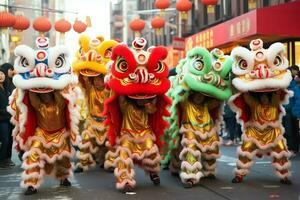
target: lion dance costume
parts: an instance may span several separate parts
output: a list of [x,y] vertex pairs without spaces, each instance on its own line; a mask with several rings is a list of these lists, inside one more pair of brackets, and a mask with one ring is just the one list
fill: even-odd
[[283,137],[284,129],[281,122],[282,116],[286,113],[282,105],[287,102],[291,92],[286,89],[289,85],[292,78],[290,71],[287,70],[288,66],[288,61],[285,57],[285,46],[281,43],[274,43],[267,49],[263,49],[263,40],[257,39],[250,42],[250,52],[248,49],[241,47],[234,48],[231,55],[234,59],[234,63],[232,70],[236,77],[233,80],[233,85],[239,92],[230,98],[230,106],[237,114],[238,121],[242,126],[243,133],[242,138],[243,143],[237,152],[238,154],[237,168],[235,170],[235,177],[231,182],[236,183],[243,182],[243,177],[249,173],[250,167],[254,164],[253,157],[256,156],[261,157],[264,153],[269,155],[274,159],[272,164],[275,169],[276,175],[281,179],[281,183],[286,184],[292,183],[288,178],[290,174],[290,164],[289,159],[290,155],[286,145],[286,141]]
[[72,174],[72,168],[70,160],[74,153],[72,146],[78,144],[79,140],[78,133],[79,112],[76,106],[76,99],[80,94],[80,90],[72,86],[77,82],[76,77],[71,74],[71,68],[68,62],[68,49],[64,46],[49,47],[49,39],[45,37],[39,37],[36,41],[38,49],[34,50],[28,46],[22,45],[16,47],[15,54],[17,57],[14,64],[14,68],[18,74],[14,76],[13,81],[16,87],[10,99],[10,106],[9,110],[12,115],[11,121],[15,126],[13,133],[17,145],[17,149],[24,152],[22,166],[24,170],[22,178],[21,186],[27,188],[26,195],[36,193],[43,180],[44,175],[52,175],[57,179],[61,181],[60,185],[67,186],[71,185],[67,178]]
[[[88,169],[90,167],[95,166],[97,159],[101,165],[104,165],[105,155],[107,151],[105,144],[107,137],[107,131],[104,125],[105,118],[102,113],[103,113],[104,101],[109,95],[109,90],[106,89],[104,83],[104,77],[107,73],[107,65],[110,60],[113,47],[117,45],[117,42],[113,40],[108,40],[104,41],[103,37],[100,36],[91,40],[88,36],[82,35],[79,39],[80,48],[76,55],[77,59],[73,63],[73,70],[78,76],[80,86],[84,92],[85,96],[84,100],[82,104],[86,109],[81,111],[82,118],[86,118],[82,134],[82,140],[79,145],[80,151],[76,153],[80,161],[76,164],[76,168],[75,172],[81,172]],[[105,166],[107,169],[112,167],[112,161],[108,159]]]
[[218,134],[221,128],[220,125],[222,119],[223,101],[227,100],[231,95],[231,82],[229,76],[233,60],[229,56],[225,56],[218,48],[209,53],[205,48],[198,47],[189,51],[186,58],[182,60],[176,68],[177,76],[170,78],[172,82],[172,87],[167,94],[172,98],[173,102],[170,108],[171,115],[169,119],[170,127],[165,133],[165,139],[169,144],[167,151],[162,164],[168,164],[170,160],[169,168],[172,173],[176,173],[180,172],[180,177],[182,181],[187,187],[191,187],[195,184],[197,184],[202,176],[214,177],[216,172],[216,160],[219,156],[220,139]]
[[134,163],[139,164],[150,177],[154,184],[159,184],[160,180],[158,173],[160,170],[160,160],[159,148],[162,146],[160,138],[167,124],[162,117],[168,115],[166,108],[170,101],[165,94],[171,85],[167,78],[168,74],[168,67],[162,61],[167,57],[167,50],[163,47],[151,47],[145,52],[146,40],[142,38],[137,38],[132,42],[133,49],[129,49],[126,45],[118,45],[113,50],[112,56],[113,64],[111,70],[111,75],[108,83],[114,94],[105,103],[105,112],[107,116],[107,123],[109,126],[109,140],[111,145],[116,148],[114,152],[109,152],[109,156],[117,158],[114,161],[115,172],[114,172],[117,179],[116,185],[117,189],[122,189],[126,192],[132,191],[136,183],[134,179]]

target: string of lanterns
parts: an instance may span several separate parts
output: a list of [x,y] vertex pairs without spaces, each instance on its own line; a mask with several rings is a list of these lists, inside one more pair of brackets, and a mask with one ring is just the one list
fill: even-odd
[[[163,17],[165,14],[165,9],[166,9],[171,5],[171,1],[169,0],[156,0],[154,4],[155,8],[160,9],[160,11],[159,16],[155,16],[151,21],[151,27],[156,30],[155,31],[157,35],[160,35],[165,25],[165,20]],[[187,20],[188,18],[188,12],[192,9],[193,3],[189,0],[178,0],[176,3],[176,10],[180,13],[181,19],[182,20]],[[142,31],[145,27],[145,21],[139,18],[134,18],[129,24],[130,29],[134,32],[136,36],[140,35]],[[218,4],[218,0],[201,0],[201,3],[207,7],[207,12],[210,13],[214,13],[214,6]],[[196,0],[194,1],[198,1],[200,0]]]
[[[2,11],[1,13],[0,11],[0,29],[4,29],[11,28],[19,31],[23,31],[29,28],[30,26],[30,20],[24,16],[20,15],[16,15],[16,16],[6,11]],[[32,27],[42,35],[46,32],[50,31],[52,27],[52,25],[48,18],[44,16],[42,16],[35,19],[32,24]],[[63,34],[71,30],[72,26],[70,22],[64,19],[59,19],[61,20],[56,21],[54,25],[55,30]],[[83,32],[87,29],[87,24],[81,21],[76,19],[73,25],[73,30],[78,33],[82,33]]]

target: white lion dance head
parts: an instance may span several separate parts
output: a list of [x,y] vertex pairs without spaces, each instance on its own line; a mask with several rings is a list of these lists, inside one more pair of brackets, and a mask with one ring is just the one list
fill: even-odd
[[13,78],[13,82],[17,88],[24,90],[29,90],[34,92],[43,93],[50,92],[54,90],[60,90],[64,88],[71,83],[76,82],[76,78],[71,73],[71,66],[68,60],[69,53],[67,47],[61,46],[49,47],[49,39],[45,37],[38,37],[36,40],[37,49],[35,50],[30,47],[25,45],[21,45],[17,46],[15,50],[15,54],[17,57],[14,64],[14,67],[17,73]]
[[261,39],[251,40],[249,51],[247,48],[241,47],[234,48],[231,54],[234,60],[232,71],[236,77],[232,81],[233,85],[241,92],[254,91],[258,92],[267,91],[271,91],[280,89],[284,89],[288,87],[292,79],[291,74],[289,70],[287,70],[289,64],[287,59],[285,56],[285,46],[281,43],[275,43],[271,45],[268,49],[263,49],[263,42]]

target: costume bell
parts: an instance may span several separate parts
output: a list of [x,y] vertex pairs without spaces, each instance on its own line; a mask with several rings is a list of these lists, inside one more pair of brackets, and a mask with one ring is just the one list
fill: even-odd
[[172,87],[167,94],[172,98],[173,102],[170,108],[171,116],[168,120],[171,124],[169,129],[165,133],[165,140],[169,143],[169,147],[165,152],[163,164],[169,164],[169,168],[172,173],[179,173],[182,181],[186,187],[191,187],[199,182],[201,177],[214,177],[216,173],[216,160],[220,155],[220,139],[219,134],[222,117],[223,104],[231,95],[231,82],[229,76],[231,70],[232,60],[229,56],[225,56],[218,48],[209,53],[205,48],[198,47],[189,51],[186,58],[180,61],[180,63],[176,68],[177,75],[171,78],[172,83]]
[[52,175],[59,180],[62,186],[70,186],[71,184],[68,179],[72,174],[72,168],[70,160],[74,153],[72,145],[77,145],[79,141],[78,132],[78,124],[80,116],[77,110],[76,100],[81,94],[80,89],[73,86],[78,83],[76,77],[70,73],[71,68],[68,62],[68,52],[66,46],[61,46],[49,47],[49,39],[45,37],[38,37],[36,41],[38,49],[35,50],[25,45],[16,46],[15,53],[17,57],[14,64],[14,68],[18,74],[13,77],[13,81],[16,87],[10,99],[10,106],[9,110],[12,115],[11,121],[15,126],[13,133],[18,150],[24,151],[22,168],[24,169],[22,176],[21,186],[27,188],[25,194],[31,194],[36,193],[43,181],[45,175]]
[[236,77],[233,80],[233,85],[239,92],[230,98],[230,106],[237,114],[238,123],[241,123],[243,132],[242,139],[243,143],[238,149],[238,156],[237,167],[235,170],[235,178],[231,181],[234,183],[242,182],[244,177],[250,172],[250,168],[254,163],[254,156],[260,157],[264,154],[270,155],[273,159],[272,164],[275,170],[276,175],[281,179],[281,183],[286,184],[292,183],[288,178],[290,175],[290,153],[287,148],[286,141],[283,136],[284,130],[281,120],[285,112],[283,107],[283,103],[287,103],[291,92],[286,89],[289,85],[292,78],[290,71],[287,70],[288,66],[288,61],[285,56],[285,46],[281,43],[274,43],[267,49],[263,49],[263,40],[257,39],[250,42],[250,50],[242,47],[233,48],[231,55],[234,59],[234,64],[232,70]]
[[166,65],[163,61],[167,55],[167,50],[163,47],[152,47],[145,51],[146,41],[144,38],[136,38],[132,44],[133,48],[129,49],[126,45],[118,45],[113,50],[112,56],[113,64],[111,70],[110,78],[108,84],[114,94],[105,103],[105,111],[107,118],[107,123],[109,126],[109,136],[110,144],[115,148],[115,152],[109,152],[108,155],[115,158],[114,163],[115,170],[114,172],[117,179],[116,188],[125,190],[123,192],[129,192],[133,190],[136,184],[134,178],[135,172],[133,167],[135,163],[141,166],[150,177],[154,184],[160,184],[160,179],[158,174],[160,170],[160,157],[159,150],[161,146],[160,138],[167,124],[162,117],[168,114],[166,107],[171,101],[164,95],[171,85],[167,77],[168,73],[168,69]]
[[83,34],[79,39],[80,48],[76,54],[77,59],[73,63],[73,70],[78,76],[80,88],[84,91],[84,98],[80,100],[82,105],[81,115],[84,120],[83,130],[81,135],[82,139],[79,145],[80,151],[77,152],[77,157],[79,158],[79,162],[77,163],[75,172],[80,172],[96,165],[97,160],[101,165],[105,165],[105,169],[111,169],[113,161],[109,158],[107,158],[105,163],[105,155],[108,148],[106,145],[107,137],[107,130],[104,124],[105,117],[102,115],[105,100],[109,97],[109,91],[105,86],[104,77],[107,73],[107,65],[110,60],[112,48],[117,45],[117,42],[113,40],[105,40],[101,35],[93,39]]

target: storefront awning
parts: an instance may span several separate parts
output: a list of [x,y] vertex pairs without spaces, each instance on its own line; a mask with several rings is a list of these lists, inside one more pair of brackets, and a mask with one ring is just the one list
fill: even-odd
[[230,46],[244,45],[249,43],[249,40],[256,38],[261,38],[266,42],[270,42],[293,38],[300,38],[300,1],[295,1],[293,2],[287,3],[275,6],[257,9],[212,27],[186,38],[185,43],[185,50],[187,51],[196,46],[203,46],[210,49],[216,47],[220,48]]

